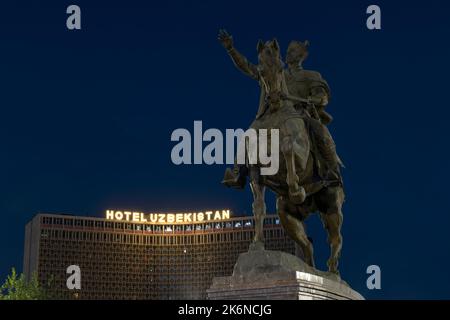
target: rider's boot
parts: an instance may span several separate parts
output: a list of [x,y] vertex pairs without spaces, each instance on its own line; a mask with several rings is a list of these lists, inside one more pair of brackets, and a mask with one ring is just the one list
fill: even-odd
[[313,131],[315,135],[315,140],[318,152],[320,153],[320,160],[322,167],[321,174],[322,178],[328,181],[334,181],[338,182],[342,184],[342,177],[340,171],[340,167],[343,167],[343,164],[336,151],[336,146],[332,137],[329,131],[326,126],[317,121],[313,125]]

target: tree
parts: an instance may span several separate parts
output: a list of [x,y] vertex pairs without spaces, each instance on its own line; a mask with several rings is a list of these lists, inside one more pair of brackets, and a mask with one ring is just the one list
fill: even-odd
[[16,268],[12,268],[11,273],[7,278],[3,285],[0,288],[0,300],[43,300],[51,298],[47,292],[46,288],[42,287],[38,280],[36,273],[33,274],[30,281],[26,281],[24,273],[18,275],[15,269]]

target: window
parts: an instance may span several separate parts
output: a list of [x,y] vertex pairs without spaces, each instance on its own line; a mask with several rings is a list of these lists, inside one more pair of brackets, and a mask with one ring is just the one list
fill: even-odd
[[50,217],[43,217],[42,219],[42,223],[45,224],[52,224],[52,218]]

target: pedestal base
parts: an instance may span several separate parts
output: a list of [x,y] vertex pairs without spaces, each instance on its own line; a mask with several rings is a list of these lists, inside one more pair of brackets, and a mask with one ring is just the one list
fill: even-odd
[[353,290],[341,279],[337,275],[319,271],[307,265],[300,259],[290,254],[284,252],[267,250],[253,246],[248,252],[240,255],[234,268],[233,275],[229,277],[217,277],[213,279],[213,284],[207,291],[207,298],[213,300],[251,300],[255,299],[264,300],[361,300],[365,299],[359,293]]

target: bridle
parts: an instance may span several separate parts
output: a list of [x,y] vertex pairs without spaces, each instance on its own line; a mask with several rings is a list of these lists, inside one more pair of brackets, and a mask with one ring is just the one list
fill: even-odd
[[[266,96],[270,93],[270,87],[267,81],[262,72],[262,68],[263,69],[259,64],[257,68],[258,76],[265,90]],[[282,88],[279,93],[281,98],[284,94]],[[282,73],[282,67],[281,65],[278,71]],[[283,80],[284,79],[280,80],[283,81]]]

